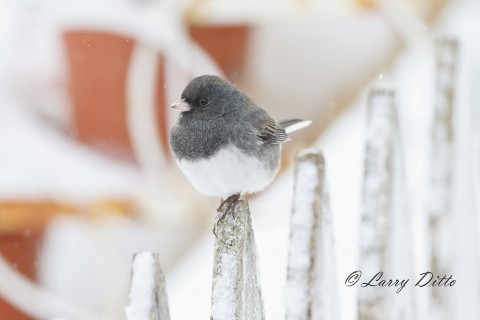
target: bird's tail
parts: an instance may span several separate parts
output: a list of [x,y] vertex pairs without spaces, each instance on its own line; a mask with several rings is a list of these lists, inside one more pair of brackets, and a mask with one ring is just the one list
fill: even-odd
[[289,134],[295,131],[297,131],[306,127],[310,125],[312,122],[311,120],[291,119],[285,119],[287,120],[283,120],[279,121],[279,124],[284,128],[286,133]]

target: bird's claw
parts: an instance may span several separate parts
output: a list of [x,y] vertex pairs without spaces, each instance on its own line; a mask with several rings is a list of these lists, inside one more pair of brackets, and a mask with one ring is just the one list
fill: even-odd
[[[217,239],[218,238],[217,231],[216,233],[218,226],[219,222],[220,222],[224,220],[226,216],[236,204],[240,197],[240,194],[235,194],[231,196],[230,196],[221,202],[219,207],[218,207],[216,212],[221,213],[220,217],[216,220],[214,225],[213,232],[213,233]],[[225,210],[225,206],[227,206],[226,208]]]

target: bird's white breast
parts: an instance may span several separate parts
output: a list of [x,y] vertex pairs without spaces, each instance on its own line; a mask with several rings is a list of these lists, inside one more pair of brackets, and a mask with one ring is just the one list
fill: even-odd
[[177,161],[179,167],[194,187],[199,191],[204,194],[212,196],[217,196],[225,198],[231,195],[238,193],[244,194],[258,192],[266,188],[272,181],[279,168],[268,169],[266,165],[257,157],[247,155],[233,145],[222,149],[209,159],[195,161],[182,159]]

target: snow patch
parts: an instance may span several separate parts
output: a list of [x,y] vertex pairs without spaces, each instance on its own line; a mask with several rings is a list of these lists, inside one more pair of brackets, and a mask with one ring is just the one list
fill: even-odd
[[155,287],[155,259],[151,252],[144,252],[136,255],[133,264],[131,290],[129,295],[130,301],[129,305],[125,309],[127,320],[151,320],[151,312],[153,305],[154,297],[152,297]]

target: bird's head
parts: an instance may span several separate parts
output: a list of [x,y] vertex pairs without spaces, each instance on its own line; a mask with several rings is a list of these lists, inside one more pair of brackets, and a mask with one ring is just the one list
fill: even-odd
[[241,108],[244,104],[244,95],[228,82],[217,76],[209,75],[204,75],[195,78],[186,86],[181,95],[181,100],[173,104],[171,107],[181,112],[182,116],[187,117],[192,117],[200,119],[210,119],[216,117],[223,117],[227,113],[233,113],[236,109]]

